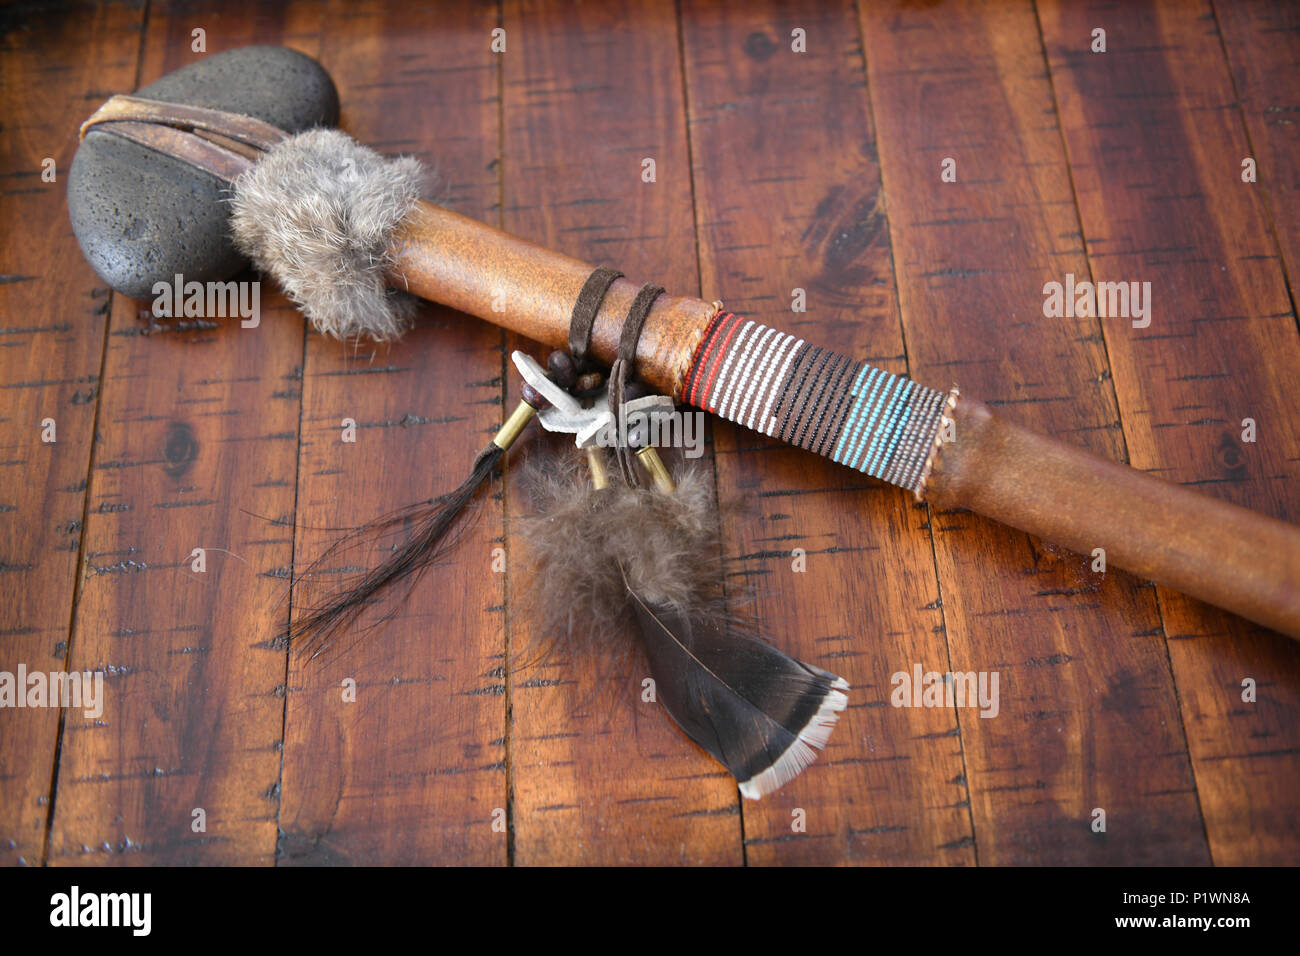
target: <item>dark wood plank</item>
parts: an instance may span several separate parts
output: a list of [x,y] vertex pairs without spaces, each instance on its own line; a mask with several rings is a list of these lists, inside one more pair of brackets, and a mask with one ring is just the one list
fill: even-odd
[[[951,709],[889,708],[890,676],[923,661],[927,669],[946,670],[947,650],[926,510],[910,494],[720,421],[714,431],[720,497],[756,502],[726,523],[724,545],[737,589],[757,592],[756,611],[778,644],[789,653],[842,675],[851,684],[850,705],[817,764],[769,799],[744,805],[746,860],[751,864],[869,862],[970,864],[975,858],[957,715]],[[898,317],[887,222],[867,101],[857,23],[852,2],[819,7],[778,2],[743,6],[691,0],[682,9],[704,295],[723,297],[729,309],[901,374],[907,365]],[[806,290],[807,312],[791,312],[794,288]],[[808,53],[793,52],[791,33],[805,30]],[[806,551],[806,571],[796,571],[795,547]],[[806,830],[792,829],[798,809]]]
[[[130,87],[136,77],[142,7],[134,3],[113,3],[82,9],[74,17],[30,7],[4,10],[0,67],[0,112],[5,133],[0,139],[0,316],[0,575],[0,671],[13,675],[22,664],[29,672],[66,670],[89,466],[110,293],[81,258],[66,212],[65,179],[77,144],[76,128],[97,103],[96,91]],[[49,798],[61,717],[58,708],[3,708],[0,718],[0,862],[36,865],[42,860],[49,814]],[[42,421],[54,419],[56,443],[42,443]],[[42,180],[42,162],[55,159],[55,181]],[[82,723],[84,713],[70,709],[66,717],[69,727]]]
[[[690,176],[675,12],[672,3],[642,0],[575,8],[558,0],[505,4],[504,23],[510,44],[504,58],[504,228],[591,262],[613,264],[638,281],[654,281],[679,294],[698,291]],[[742,860],[738,793],[728,773],[680,733],[656,705],[639,702],[640,674],[610,676],[610,662],[569,655],[561,650],[539,665],[511,668],[511,749],[515,862],[520,863],[738,863]],[[512,602],[511,647],[524,648],[534,634],[518,601]],[[657,182],[641,182],[644,157],[656,160]],[[509,512],[518,514],[529,506],[512,484]]]
[[[865,3],[862,20],[909,359],[917,380],[941,387],[952,381],[1014,420],[1121,460],[1124,448],[1104,349],[1095,320],[1049,320],[1043,316],[1043,284],[1088,271],[1033,9],[1027,4],[954,3],[938,8],[887,9]],[[953,670],[999,672],[1001,700],[997,719],[978,719],[967,710],[961,722],[980,864],[1193,863],[1208,859],[1153,592],[1123,573],[1092,574],[1086,558],[1053,552],[1025,535],[970,514],[935,512],[935,544]],[[941,163],[947,156],[956,160],[956,182],[941,182]],[[1094,807],[1107,813],[1106,833],[1091,830]]]
[[[98,722],[48,708],[0,709],[0,849],[10,861],[95,863],[829,863],[1296,863],[1300,648],[1231,617],[1065,553],[966,513],[930,513],[900,493],[728,425],[717,425],[707,461],[730,508],[722,537],[735,599],[758,592],[755,608],[780,646],[848,676],[854,703],[818,764],[773,798],[741,805],[730,777],[634,693],[641,677],[561,654],[532,668],[508,657],[531,637],[508,519],[530,509],[516,471],[544,443],[529,439],[455,552],[367,644],[321,661],[293,660],[272,636],[284,621],[286,584],[345,526],[452,487],[518,394],[503,346],[536,348],[431,305],[410,337],[391,349],[350,349],[303,332],[303,322],[265,283],[261,329],[139,321],[136,304],[102,290],[72,241],[61,191],[79,121],[103,98],[191,61],[190,29],[204,27],[209,50],[280,41],[321,57],[341,85],[345,128],[387,153],[413,152],[441,169],[437,201],[560,249],[727,305],[937,387],[954,380],[1016,420],[1271,514],[1298,519],[1295,279],[1300,245],[1295,147],[1297,20],[1287,4],[1040,5],[875,6],[732,5],[706,0],[573,7],[553,0],[473,6],[212,2],[8,8],[3,12],[0,277],[0,670],[82,668],[104,674],[107,706]],[[1043,318],[1041,286],[1070,272],[1081,278],[1153,281],[1153,324]],[[1001,672],[1001,715],[889,707],[890,674],[919,662],[927,668]],[[1107,28],[1109,54],[1086,52],[1093,27]],[[1260,183],[1239,182],[1244,156],[1259,160]],[[957,158],[958,183],[939,182],[939,159]],[[44,156],[57,158],[61,183],[39,181]],[[189,571],[190,549],[208,547],[206,574]],[[809,313],[789,312],[793,287],[807,289]],[[508,53],[492,55],[490,31],[507,27]],[[39,443],[44,417],[57,419],[58,444]],[[339,441],[343,417],[359,422],[357,444]],[[507,548],[511,575],[492,573],[496,547]],[[1258,422],[1259,442],[1240,443],[1243,417]],[[642,157],[656,158],[658,183],[640,181]],[[1108,834],[1088,829],[1096,806],[1109,813]],[[789,50],[793,28],[807,30],[808,54]],[[808,573],[793,573],[791,548],[807,549]],[[1258,682],[1259,703],[1241,701],[1244,678]],[[357,703],[342,702],[343,678],[358,681]],[[806,812],[807,833],[791,832],[793,810]]]
[[1300,83],[1297,79],[1297,65],[1300,61],[1300,5],[1272,0],[1238,0],[1213,6],[1241,107],[1252,155],[1257,165],[1258,188],[1265,198],[1287,278],[1293,307],[1300,275]]
[[[66,723],[49,853],[51,863],[268,863],[274,850],[283,704],[284,648],[267,640],[283,617],[275,602],[284,585],[275,571],[289,564],[299,404],[295,367],[301,362],[302,322],[268,287],[262,289],[260,326],[244,330],[236,320],[173,320],[152,328],[138,314],[150,306],[114,295],[90,485],[82,590],[71,645],[73,668],[103,672],[107,702],[102,720]],[[197,59],[188,42],[194,24],[203,24],[210,53],[292,32],[291,16],[252,4],[151,8],[139,80],[143,84]],[[206,572],[192,571],[192,549],[206,548]],[[194,810],[205,812],[205,830],[195,830]]]
[[[1151,281],[1154,304],[1150,328],[1135,329],[1124,319],[1103,322],[1131,464],[1276,517],[1300,519],[1300,436],[1293,426],[1300,408],[1294,385],[1300,370],[1300,341],[1262,191],[1240,182],[1241,161],[1250,148],[1211,9],[1206,4],[1128,4],[1097,13],[1045,1],[1040,16],[1093,274],[1098,279]],[[1293,642],[1162,588],[1160,598],[1210,849],[1217,864],[1295,863],[1300,857],[1300,831],[1295,827],[1294,796],[1300,786],[1300,730],[1292,717],[1300,705],[1300,648]],[[1090,54],[1085,38],[1102,22],[1108,27],[1108,53]],[[1258,682],[1259,703],[1242,702],[1242,680]],[[1242,443],[1244,418],[1257,422],[1258,441]]]
[[[284,763],[280,858],[286,863],[501,864],[508,857],[503,815],[507,807],[503,657],[504,575],[492,573],[492,549],[501,543],[500,496],[489,496],[454,553],[417,587],[390,622],[351,649],[319,659],[291,658]],[[450,491],[468,474],[470,464],[501,420],[501,331],[426,304],[413,331],[391,348],[357,350],[310,334],[306,354],[295,560],[299,572],[335,539],[334,528],[353,526],[387,511]],[[499,137],[498,66],[487,45],[497,17],[493,7],[391,5],[379,2],[336,4],[327,15],[321,57],[339,87],[345,130],[385,154],[414,154],[440,173],[432,194],[442,203],[473,217],[496,219],[499,188],[496,159]],[[341,441],[345,417],[357,422],[356,443]],[[356,680],[355,703],[343,701],[342,681]]]

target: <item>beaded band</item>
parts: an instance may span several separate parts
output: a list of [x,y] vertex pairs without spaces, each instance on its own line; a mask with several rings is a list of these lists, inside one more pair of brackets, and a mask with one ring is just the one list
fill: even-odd
[[718,314],[706,330],[687,373],[683,399],[690,404],[757,431],[817,453],[920,495],[924,483],[926,465],[941,425],[947,394],[819,347],[755,321],[725,311]]

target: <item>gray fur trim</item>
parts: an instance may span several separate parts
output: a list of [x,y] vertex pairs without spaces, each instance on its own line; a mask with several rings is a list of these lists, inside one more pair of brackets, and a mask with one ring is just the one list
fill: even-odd
[[272,275],[320,332],[345,340],[367,336],[381,342],[394,339],[407,329],[414,312],[414,296],[387,288],[385,272],[392,262],[387,249],[391,236],[418,200],[423,172],[419,161],[409,157],[388,160],[336,129],[313,129],[280,143],[234,183],[232,228],[236,244],[262,272]]

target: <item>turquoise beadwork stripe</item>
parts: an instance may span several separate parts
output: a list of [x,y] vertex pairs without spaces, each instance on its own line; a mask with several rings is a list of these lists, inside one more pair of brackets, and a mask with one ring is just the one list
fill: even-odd
[[865,376],[868,388],[879,370],[865,365],[858,375],[853,387],[855,402],[850,414],[841,430],[840,436],[832,459],[838,463],[844,463],[841,454],[863,406],[866,390],[862,387]]
[[905,405],[913,383],[905,379],[905,384],[898,396],[897,403],[892,407],[888,422],[885,427],[884,435],[886,439],[877,449],[875,459],[868,464],[867,472],[875,477],[880,477],[887,462],[892,454],[898,438],[896,427],[899,415]]
[[892,376],[882,371],[871,389],[865,408],[866,413],[860,421],[844,463],[851,467],[858,458],[867,440],[888,390],[888,383]]
[[870,468],[883,449],[884,441],[888,434],[888,422],[891,420],[904,387],[904,380],[895,377],[893,390],[890,395],[889,399],[878,420],[877,426],[873,431],[869,448],[863,456],[858,470],[871,474]]
[[898,377],[886,372],[882,379],[884,387],[880,391],[879,398],[866,425],[858,447],[849,457],[848,464],[861,472],[866,459],[874,448],[880,433],[880,423],[892,403],[900,385]]

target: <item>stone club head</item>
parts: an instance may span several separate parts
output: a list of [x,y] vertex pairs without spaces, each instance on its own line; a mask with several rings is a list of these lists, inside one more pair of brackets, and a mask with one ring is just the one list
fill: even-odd
[[[227,280],[248,265],[229,235],[228,185],[209,173],[121,137],[102,126],[89,130],[76,153],[68,175],[67,195],[70,220],[83,253],[100,277],[115,290],[137,299],[151,298],[155,282],[172,283],[176,274],[201,282]],[[223,110],[255,117],[291,133],[338,123],[338,94],[328,73],[312,58],[286,47],[249,46],[209,56],[135,91],[137,97]]]

